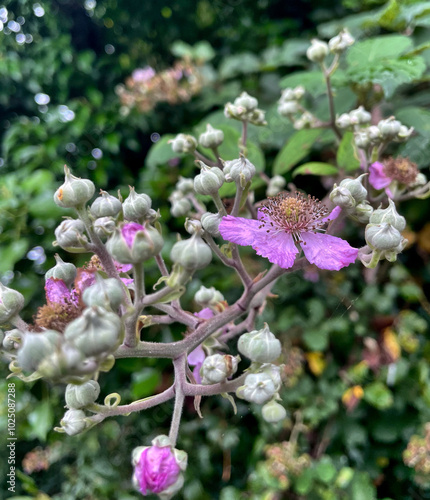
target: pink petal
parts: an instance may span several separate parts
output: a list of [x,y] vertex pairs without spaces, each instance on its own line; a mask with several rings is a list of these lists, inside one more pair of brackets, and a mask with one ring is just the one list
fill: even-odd
[[213,311],[209,308],[205,308],[200,311],[193,314],[196,316],[202,319],[207,319],[205,320],[212,318],[214,315]]
[[114,261],[115,266],[118,272],[122,272],[125,273],[131,270],[133,266],[132,264],[122,264],[116,261]]
[[342,210],[342,207],[338,206],[336,206],[331,212],[329,215],[321,219],[321,222],[329,222],[335,220],[338,216]]
[[352,247],[345,241],[340,238],[322,233],[315,233],[307,232],[301,234],[302,241],[301,246],[308,261],[321,269],[334,270],[338,270],[354,262],[357,258],[358,250]]
[[87,270],[82,268],[78,268],[77,276],[75,279],[75,288],[81,295],[85,289],[89,287],[95,283],[95,276],[96,270]]
[[206,357],[205,353],[202,347],[203,346],[199,346],[190,352],[187,358],[189,364],[193,366],[197,365],[198,364],[202,364]]
[[296,256],[299,251],[294,242],[291,234],[282,231],[278,232],[274,230],[262,233],[260,229],[260,232],[256,232],[254,236],[254,240],[252,247],[256,250],[257,254],[268,259],[271,263],[276,264],[285,269],[292,267]]
[[131,248],[133,244],[136,234],[139,231],[145,231],[145,228],[141,225],[137,223],[133,222],[125,224],[124,224],[121,229],[121,233],[128,247]]
[[63,303],[67,300],[71,300],[71,295],[69,290],[66,285],[61,279],[50,278],[47,279],[45,284],[46,298],[48,303]]
[[369,170],[369,183],[376,189],[382,189],[386,187],[391,183],[391,179],[385,174],[384,169],[384,165],[380,162],[376,162],[371,164]]
[[219,230],[223,238],[228,241],[244,246],[252,245],[254,240],[255,233],[257,232],[260,225],[260,222],[256,220],[230,216],[224,216],[219,225]]

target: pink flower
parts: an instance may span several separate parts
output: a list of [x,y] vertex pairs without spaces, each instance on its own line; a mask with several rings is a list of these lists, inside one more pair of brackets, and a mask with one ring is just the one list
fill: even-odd
[[407,158],[399,157],[395,159],[391,157],[386,159],[382,162],[375,162],[369,166],[369,182],[376,190],[384,189],[388,197],[393,198],[394,196],[393,189],[395,192],[398,185],[405,186],[411,185],[415,182],[419,172],[416,164],[412,162]]
[[135,476],[138,482],[141,493],[145,496],[152,493],[160,493],[166,489],[177,481],[181,470],[176,460],[173,452],[170,446],[159,447],[154,445],[143,450],[135,466]]
[[54,278],[47,279],[45,284],[45,288],[47,303],[50,304],[56,303],[61,304],[71,303],[77,305],[79,301],[79,299],[75,289],[69,290],[63,280]]
[[202,365],[206,357],[206,355],[202,347],[203,346],[199,346],[192,351],[191,351],[187,358],[189,365],[194,366],[193,373],[195,379],[198,384],[201,384],[202,380],[201,381],[200,370]]
[[292,194],[282,193],[269,199],[265,205],[258,211],[258,220],[229,216],[224,216],[219,226],[219,230],[224,239],[245,246],[251,245],[258,254],[285,269],[292,268],[297,253],[302,249],[308,261],[321,269],[338,270],[349,265],[355,261],[359,251],[340,238],[329,235],[323,233],[328,223],[333,220],[339,215],[341,208],[337,207],[329,214],[328,209],[316,199],[310,196],[306,197],[299,193]]
[[132,79],[137,82],[146,82],[153,78],[156,74],[154,69],[149,66],[144,67],[146,68],[139,68],[134,70],[132,74]]
[[391,178],[386,175],[384,170],[385,170],[383,163],[379,162],[374,162],[376,163],[371,164],[369,170],[369,181],[372,186],[376,189],[383,189],[389,186],[391,182]]
[[145,231],[145,228],[141,225],[137,223],[133,222],[125,224],[124,224],[121,229],[121,233],[126,243],[129,248],[132,248],[134,240],[138,231]]

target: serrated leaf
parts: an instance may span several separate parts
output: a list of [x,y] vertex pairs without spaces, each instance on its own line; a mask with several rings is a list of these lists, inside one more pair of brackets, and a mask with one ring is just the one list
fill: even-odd
[[229,56],[223,59],[219,68],[220,77],[223,79],[232,78],[242,74],[247,74],[257,72],[260,68],[260,62],[259,58],[250,52],[245,52],[243,53],[237,54]]
[[359,168],[360,164],[354,144],[354,138],[353,133],[348,131],[344,135],[341,141],[337,152],[336,161],[339,168],[343,169],[348,172],[354,171]]
[[399,58],[403,54],[413,47],[413,43],[410,37],[399,35],[384,35],[355,43],[349,50],[346,57],[347,62],[350,67],[369,65],[376,61]]
[[282,174],[288,171],[309,154],[315,141],[322,135],[325,130],[323,129],[304,129],[295,133],[277,155],[274,161],[273,170],[274,174]]
[[338,169],[330,164],[319,162],[309,162],[295,169],[293,173],[293,177],[296,177],[298,175],[321,175],[319,176],[328,175],[334,175],[338,173]]

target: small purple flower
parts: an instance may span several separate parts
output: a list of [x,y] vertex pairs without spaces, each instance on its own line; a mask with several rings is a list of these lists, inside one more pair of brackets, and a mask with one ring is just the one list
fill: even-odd
[[133,245],[136,234],[139,231],[145,231],[145,228],[141,225],[137,223],[133,222],[125,224],[124,224],[121,229],[121,233],[128,247],[131,249]]
[[380,162],[376,162],[371,164],[369,170],[369,181],[372,186],[376,189],[383,189],[388,187],[391,182],[391,178],[386,175],[385,171],[384,164]]
[[282,193],[269,199],[265,205],[258,211],[258,220],[229,216],[224,216],[219,226],[219,230],[224,239],[245,246],[251,245],[258,254],[285,269],[292,268],[297,253],[302,249],[308,261],[321,269],[338,270],[354,262],[357,258],[358,250],[352,247],[345,241],[340,238],[329,235],[323,233],[328,223],[333,220],[339,215],[341,208],[337,207],[329,214],[329,210],[316,199],[310,196],[306,197],[299,193],[292,194]]
[[384,162],[375,162],[369,166],[369,182],[376,190],[384,189],[389,198],[393,198],[397,185],[410,186],[415,182],[419,172],[416,164],[412,162],[407,158],[399,157],[394,159],[390,157],[384,160]]
[[50,278],[46,280],[45,286],[46,298],[48,304],[56,303],[60,304],[71,303],[77,305],[78,301],[78,297],[75,290],[70,291],[62,279]]
[[138,482],[141,493],[145,496],[152,493],[161,493],[178,480],[181,470],[176,460],[173,452],[170,446],[161,447],[155,446],[144,448],[135,466],[135,476]]
[[121,273],[126,273],[132,269],[132,264],[122,264],[118,262],[114,261],[115,266],[118,272]]
[[200,374],[200,370],[206,357],[206,355],[202,347],[203,346],[199,346],[192,351],[191,351],[187,358],[189,365],[194,366],[193,373],[195,379],[198,384],[202,382]]
[[156,74],[155,70],[151,67],[149,66],[144,67],[146,68],[139,68],[133,71],[132,74],[132,79],[136,82],[146,82],[153,78]]

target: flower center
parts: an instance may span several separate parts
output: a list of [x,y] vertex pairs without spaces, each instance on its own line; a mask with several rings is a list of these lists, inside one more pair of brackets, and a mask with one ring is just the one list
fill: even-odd
[[260,228],[266,228],[267,232],[276,229],[290,233],[296,241],[300,241],[300,232],[323,231],[328,220],[321,220],[329,214],[329,210],[316,198],[309,195],[307,197],[301,193],[297,192],[293,194],[283,193],[269,199],[259,210],[265,215],[261,220]]
[[391,157],[384,161],[384,171],[387,176],[403,184],[407,185],[411,184],[415,181],[418,174],[418,169],[416,164],[412,162],[407,158],[400,157],[395,159]]

